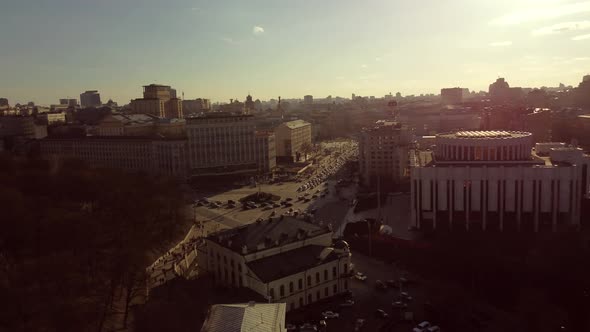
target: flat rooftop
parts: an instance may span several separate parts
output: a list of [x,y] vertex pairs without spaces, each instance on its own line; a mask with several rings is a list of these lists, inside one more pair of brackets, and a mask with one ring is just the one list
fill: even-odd
[[458,131],[454,132],[438,134],[437,137],[444,138],[472,139],[489,139],[510,138],[514,138],[530,136],[531,134],[527,132],[522,132],[500,131]]

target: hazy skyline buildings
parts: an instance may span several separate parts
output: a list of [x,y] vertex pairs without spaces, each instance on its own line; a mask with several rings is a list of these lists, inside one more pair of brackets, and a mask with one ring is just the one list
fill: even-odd
[[[383,96],[393,89],[406,95],[437,92],[444,86],[464,86],[476,91],[485,90],[489,81],[503,75],[516,87],[554,86],[559,82],[575,86],[590,66],[590,40],[579,37],[588,34],[587,25],[574,23],[587,21],[589,1],[541,1],[523,0],[486,2],[463,0],[436,1],[428,0],[420,4],[407,0],[385,2],[376,0],[362,2],[329,0],[318,3],[259,0],[249,3],[229,0],[205,3],[185,0],[173,0],[165,4],[152,0],[140,1],[79,3],[69,0],[54,0],[51,4],[32,6],[26,1],[4,3],[0,15],[0,35],[3,41],[3,51],[0,66],[4,76],[13,78],[0,83],[2,95],[15,103],[26,103],[34,95],[36,104],[50,104],[57,96],[78,95],[80,86],[92,86],[116,101],[124,102],[136,97],[136,87],[145,82],[166,82],[186,92],[186,100],[204,96],[214,101],[228,100],[251,89],[253,80],[259,82],[252,93],[264,101],[278,95],[287,97],[302,96],[308,93],[318,96],[349,96],[351,91],[361,95]],[[162,42],[158,45],[144,43],[145,34]],[[80,40],[73,52],[69,40]],[[24,20],[29,22],[26,27],[12,28]],[[350,21],[367,22],[359,25],[349,25]],[[305,40],[305,43],[289,43],[288,40]],[[216,24],[222,18],[226,25]]]

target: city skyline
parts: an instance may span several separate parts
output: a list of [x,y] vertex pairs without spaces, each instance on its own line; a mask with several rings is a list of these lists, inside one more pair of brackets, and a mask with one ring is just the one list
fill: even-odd
[[33,4],[31,0],[6,4],[0,14],[0,35],[3,41],[3,51],[0,55],[0,69],[9,79],[0,82],[0,91],[13,104],[34,101],[39,104],[51,104],[66,96],[76,97],[85,90],[98,89],[104,100],[112,99],[122,104],[141,96],[141,85],[156,83],[174,86],[187,99],[205,97],[215,102],[238,98],[242,100],[249,91],[256,99],[267,100],[278,97],[301,98],[307,94],[322,97],[329,95],[347,97],[351,94],[383,96],[388,93],[416,94],[439,93],[441,88],[458,86],[478,91],[485,90],[499,76],[505,77],[511,86],[536,87],[563,84],[576,86],[588,72],[590,48],[590,1],[526,0],[485,3],[463,0],[439,2],[430,0],[418,6],[410,1],[389,2],[373,0],[361,3],[350,1],[324,1],[320,3],[253,1],[249,2],[221,1],[213,3],[183,0],[168,2],[130,0],[123,2],[83,2],[68,0],[56,0],[50,4]]

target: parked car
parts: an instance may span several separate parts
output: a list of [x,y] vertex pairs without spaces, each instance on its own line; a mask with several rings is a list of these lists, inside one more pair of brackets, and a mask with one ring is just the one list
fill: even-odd
[[313,324],[309,323],[305,323],[300,326],[300,332],[316,332],[317,330],[317,326]]
[[403,293],[400,293],[401,298],[405,301],[412,301],[413,298],[407,293],[405,292],[401,292]]
[[386,290],[387,288],[386,284],[384,283],[380,280],[376,280],[375,285],[376,288],[380,290]]
[[287,323],[289,324],[286,324],[286,330],[289,332],[293,332],[297,330],[297,327],[295,325],[291,324]]
[[424,321],[420,323],[416,326],[416,327],[422,330],[426,330],[427,329],[431,326],[429,322],[428,321]]
[[344,301],[346,302],[340,303],[341,308],[342,307],[349,307],[353,306],[355,302],[354,301],[349,299],[349,300]]
[[354,276],[357,280],[365,281],[367,278],[367,276],[360,272],[356,272]]
[[284,200],[288,202],[293,200],[292,199],[291,197],[290,197],[288,197]]
[[228,204],[235,204],[235,201],[230,199],[230,200],[227,201]]
[[440,328],[437,326],[432,326],[428,328],[427,331],[430,332],[440,332]]
[[387,317],[388,319],[388,314],[383,310],[381,309],[377,309],[375,313],[377,317],[386,319]]
[[408,305],[405,303],[401,301],[396,301],[392,303],[392,306],[395,308],[407,308]]
[[339,318],[339,314],[331,311],[324,311],[323,313],[322,311],[322,316],[326,318],[327,319],[332,319]]

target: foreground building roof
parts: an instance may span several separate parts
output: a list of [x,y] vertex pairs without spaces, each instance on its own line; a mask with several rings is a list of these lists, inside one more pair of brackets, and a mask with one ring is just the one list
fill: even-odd
[[201,332],[248,332],[252,331],[263,332],[281,332],[286,331],[285,325],[286,303],[275,303],[271,304],[250,302],[242,304],[219,304],[211,306],[207,317],[201,329]]

